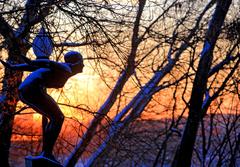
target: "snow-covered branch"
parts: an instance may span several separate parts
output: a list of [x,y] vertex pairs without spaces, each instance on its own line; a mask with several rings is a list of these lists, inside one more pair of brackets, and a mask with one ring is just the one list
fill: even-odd
[[84,134],[81,140],[76,147],[72,153],[69,157],[65,164],[66,167],[69,167],[74,166],[83,153],[93,137],[96,130],[99,124],[107,113],[108,113],[114,104],[117,98],[117,97],[121,92],[125,84],[134,72],[135,64],[134,66],[137,49],[140,43],[139,39],[138,38],[139,25],[146,0],[143,0],[139,2],[139,10],[138,8],[136,19],[134,23],[132,39],[132,47],[128,57],[126,69],[122,71],[122,72],[113,89],[108,97],[104,103],[100,108],[97,113],[95,117],[90,124],[87,131]]
[[[18,29],[16,31],[16,37],[21,38],[25,37],[31,28],[33,26],[38,23],[39,23],[44,20],[46,16],[48,16],[53,8],[54,3],[55,4],[58,4],[62,2],[62,0],[57,1],[55,0],[49,0],[45,3],[44,1],[32,0],[28,0],[25,5],[25,12],[23,16],[20,24]],[[44,4],[41,4],[42,3]]]
[[207,111],[207,110],[212,102],[213,101],[215,100],[224,89],[227,83],[231,78],[235,72],[238,67],[239,67],[240,61],[240,56],[238,53],[237,60],[237,61],[234,66],[224,80],[221,85],[214,93],[212,96],[209,95],[205,97],[204,101],[202,105],[202,108],[205,115]]
[[69,42],[55,43],[54,44],[55,47],[77,47],[91,45],[95,45],[100,46],[105,44],[109,41],[98,42],[97,40],[92,40],[94,41],[79,42]]
[[[149,82],[145,84],[134,98],[124,107],[120,113],[116,115],[112,123],[107,137],[102,143],[97,150],[89,159],[87,163],[87,166],[94,166],[97,160],[97,157],[101,157],[100,156],[108,146],[110,141],[114,139],[119,133],[121,129],[141,115],[141,114],[150,101],[152,97],[159,89],[157,89],[158,85],[163,78],[171,71],[176,63],[179,59],[183,52],[183,51],[187,49],[189,41],[193,38],[193,33],[194,35],[204,14],[201,14],[200,17],[199,16],[195,25],[190,32],[186,39],[181,45],[179,49],[175,54],[167,64],[162,68],[155,72],[153,76],[149,81]],[[212,4],[205,7],[208,9],[214,4]],[[171,48],[169,48],[169,52],[167,53],[171,54]],[[168,55],[168,57],[172,57],[171,55]],[[205,13],[208,10],[204,10]]]

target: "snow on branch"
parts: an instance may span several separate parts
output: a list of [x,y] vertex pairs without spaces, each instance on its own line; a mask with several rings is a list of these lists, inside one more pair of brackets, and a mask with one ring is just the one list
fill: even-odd
[[87,131],[84,134],[81,140],[76,147],[72,153],[69,157],[65,164],[66,167],[74,166],[88,145],[95,134],[94,133],[96,130],[99,124],[107,113],[108,113],[114,104],[117,98],[117,97],[121,92],[125,84],[134,72],[135,64],[134,66],[137,49],[140,43],[139,39],[138,38],[139,25],[146,0],[142,0],[140,1],[139,2],[139,7],[134,25],[132,39],[132,48],[130,52],[128,57],[126,69],[122,72],[112,91],[102,106],[101,106],[96,115],[90,124]]
[[96,162],[98,157],[102,154],[109,144],[110,142],[121,130],[123,128],[130,122],[137,118],[144,110],[146,106],[150,101],[152,97],[156,92],[157,89],[156,89],[160,81],[171,71],[175,64],[179,59],[183,52],[188,46],[188,42],[192,39],[196,31],[203,16],[208,9],[213,5],[213,1],[207,5],[207,6],[204,11],[197,20],[196,24],[195,25],[190,32],[186,39],[182,44],[179,49],[176,53],[174,57],[172,60],[167,62],[169,63],[162,68],[157,71],[156,71],[154,75],[145,86],[141,88],[141,89],[138,93],[130,102],[125,108],[123,108],[121,112],[117,115],[115,117],[110,127],[110,129],[107,137],[102,143],[99,147],[96,152],[95,151],[89,159],[86,166],[94,166],[95,162]]
[[238,58],[239,54],[238,56],[234,56],[228,55],[230,56],[226,56],[226,58],[219,63],[215,65],[215,66],[211,68],[211,71],[210,69],[208,76],[209,74],[209,78],[211,76],[223,68],[225,64],[226,66],[228,64],[232,61],[234,61]]
[[219,88],[215,91],[213,95],[211,97],[208,93],[208,96],[207,94],[202,105],[202,109],[205,115],[205,112],[206,114],[208,108],[213,100],[215,100],[224,89],[227,83],[231,78],[239,66],[240,62],[240,56],[239,53],[237,57],[238,59],[236,63],[229,73],[224,80]]
[[77,47],[89,45],[94,44],[99,46],[107,43],[107,41],[105,42],[99,43],[98,41],[94,40],[92,41],[86,42],[88,41],[84,42],[80,42],[82,43],[76,42],[69,42],[55,43],[54,46],[57,47]]
[[[50,14],[51,10],[52,8],[53,10],[53,5],[56,3],[60,3],[61,1],[48,0],[46,4],[42,5],[40,4],[44,1],[32,0],[28,0],[25,5],[25,12],[23,16],[20,24],[18,29],[17,29],[15,33],[16,37],[20,38],[25,37],[33,25],[39,23],[44,20],[44,18]],[[38,12],[40,8],[41,12]]]
[[200,55],[201,55],[201,57],[205,55],[207,54],[205,53],[208,53],[211,47],[210,43],[207,41],[204,43],[204,46]]

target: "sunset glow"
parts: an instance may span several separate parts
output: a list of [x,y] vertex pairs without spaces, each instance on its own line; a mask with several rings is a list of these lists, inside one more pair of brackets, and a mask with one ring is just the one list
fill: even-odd
[[240,136],[240,46],[240,5],[239,0],[205,0],[199,1],[165,0],[161,1],[157,0],[100,0],[92,1],[70,0],[66,1],[40,0],[0,1],[0,152],[0,167],[28,167],[28,164],[38,164],[44,167],[53,166],[78,167],[100,167],[105,166],[126,167],[131,166],[138,167],[143,166],[152,167],[161,166],[182,167],[199,166],[204,167],[211,166],[226,167],[239,166],[240,162],[239,150]]

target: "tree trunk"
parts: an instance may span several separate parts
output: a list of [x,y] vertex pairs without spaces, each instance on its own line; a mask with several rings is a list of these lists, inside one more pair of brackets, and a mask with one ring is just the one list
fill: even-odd
[[230,0],[217,0],[217,4],[206,34],[204,45],[204,47],[202,51],[200,60],[196,74],[194,82],[191,96],[190,101],[189,114],[183,135],[181,141],[180,145],[176,152],[172,165],[172,167],[190,167],[191,163],[192,155],[197,134],[199,123],[204,115],[202,108],[203,102],[204,93],[206,92],[207,83],[208,79],[208,75],[212,62],[213,54],[213,50],[221,30],[221,27],[225,19],[227,12],[232,1]]
[[[9,161],[8,163],[10,144],[11,146],[11,140],[12,130],[14,118],[14,114],[16,110],[16,106],[18,101],[18,87],[21,82],[22,76],[22,72],[15,71],[5,68],[5,74],[2,81],[3,83],[2,90],[0,98],[0,161],[1,167],[9,167]],[[19,62],[19,53],[18,47],[13,47],[9,49],[9,53],[8,62]]]

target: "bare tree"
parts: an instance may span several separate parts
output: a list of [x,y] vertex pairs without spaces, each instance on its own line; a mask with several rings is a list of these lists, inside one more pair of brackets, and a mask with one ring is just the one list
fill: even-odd
[[[54,41],[56,60],[61,60],[62,53],[69,48],[74,47],[85,52],[88,60],[92,67],[106,85],[108,95],[101,95],[107,99],[96,109],[78,104],[65,103],[60,105],[76,109],[78,113],[85,112],[91,119],[90,123],[84,124],[76,118],[69,118],[65,124],[73,126],[74,135],[70,137],[64,136],[65,128],[57,143],[62,147],[56,151],[60,154],[70,153],[65,161],[65,166],[75,166],[81,159],[86,166],[95,166],[101,162],[115,166],[127,165],[131,163],[137,166],[148,161],[147,165],[152,166],[171,164],[175,166],[190,166],[191,162],[195,164],[209,165],[220,156],[219,164],[234,164],[237,156],[239,138],[235,137],[239,132],[236,114],[224,124],[227,133],[220,133],[226,137],[219,138],[216,151],[213,150],[217,123],[223,123],[217,114],[211,114],[204,119],[205,115],[217,106],[216,112],[219,112],[224,103],[217,105],[213,104],[221,98],[225,99],[232,95],[238,95],[239,101],[239,78],[237,74],[239,65],[239,42],[238,19],[226,17],[231,1],[214,0],[197,2],[176,0],[170,1],[148,1],[144,0],[134,1],[104,1],[28,1],[13,8],[14,2],[8,3],[2,3],[1,22],[0,29],[1,35],[1,48],[7,49],[8,61],[21,62],[19,55],[29,53],[31,41],[41,24],[45,26]],[[17,96],[17,87],[23,75],[6,69],[3,78],[1,111],[7,111],[1,113],[1,145],[2,155],[6,155],[3,161],[7,164],[13,118],[16,113]],[[144,115],[161,115],[160,125],[156,121],[140,118]],[[167,118],[161,117],[163,111],[172,116]],[[238,16],[233,9],[229,15],[233,17]],[[226,151],[229,147],[230,156],[225,159]],[[180,137],[182,141],[177,151],[176,147]],[[140,144],[143,151],[135,148]],[[201,142],[202,149],[195,145]],[[201,123],[201,134],[197,129]],[[176,151],[175,158],[171,153]],[[133,146],[130,150],[127,146]],[[76,137],[74,141],[69,140]],[[185,115],[189,111],[189,116]],[[146,128],[140,127],[146,125]],[[182,133],[185,124],[184,132]]]
[[[32,27],[36,24],[42,21],[45,17],[51,13],[53,3],[57,3],[54,1],[50,1],[46,2],[46,5],[42,5],[41,1],[28,0],[24,7],[22,5],[17,8],[11,8],[12,5],[16,5],[15,2],[1,2],[1,9],[2,9],[0,17],[1,23],[0,28],[0,32],[3,38],[2,45],[7,51],[8,54],[7,61],[12,63],[16,63],[21,62],[20,57],[21,54],[25,55],[31,46],[26,42],[29,38],[29,34]],[[1,96],[1,104],[0,108],[1,112],[0,121],[0,148],[1,164],[4,166],[8,166],[8,158],[9,154],[10,142],[15,111],[18,100],[17,93],[17,87],[21,82],[22,76],[22,72],[14,72],[9,69],[5,69],[4,73],[2,89]],[[21,18],[17,18],[15,14],[21,15]],[[15,27],[17,23],[17,28]]]
[[[179,149],[177,150],[175,158],[172,166],[191,166],[191,162],[193,149],[197,134],[199,124],[205,113],[201,110],[205,108],[203,100],[204,94],[206,93],[207,89],[208,73],[209,75],[211,64],[212,64],[213,54],[214,47],[221,31],[221,26],[222,26],[229,8],[232,1],[217,1],[217,5],[208,29],[205,38],[204,47],[202,51],[200,60],[195,77],[191,97],[189,104],[189,114],[184,131]],[[204,101],[210,103],[207,94]],[[236,67],[239,65],[236,63]]]

